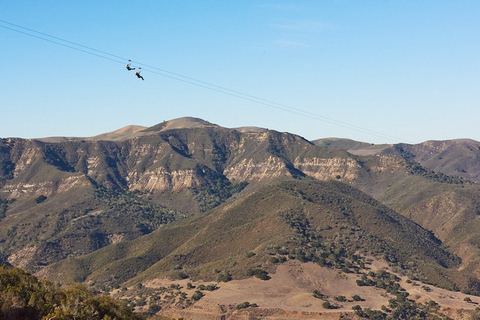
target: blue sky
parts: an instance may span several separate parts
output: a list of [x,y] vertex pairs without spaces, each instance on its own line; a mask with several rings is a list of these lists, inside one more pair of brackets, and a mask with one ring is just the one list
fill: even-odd
[[[359,1],[355,0],[269,1],[162,1],[42,1],[0,1],[0,57],[3,64],[0,85],[1,137],[92,136],[133,124],[151,126],[163,121],[186,116],[198,117],[225,127],[256,126],[298,134],[308,139],[339,137],[374,143],[416,143],[424,141],[463,138],[480,139],[480,1],[408,0]],[[125,69],[126,58],[143,67],[144,82]]]

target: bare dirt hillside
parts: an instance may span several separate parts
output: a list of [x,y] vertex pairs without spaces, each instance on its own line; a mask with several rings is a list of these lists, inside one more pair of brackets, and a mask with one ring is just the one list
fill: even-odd
[[95,140],[107,140],[116,141],[123,140],[135,137],[137,135],[139,135],[139,132],[147,128],[147,127],[135,125],[130,125],[108,133],[101,134],[90,138],[88,139]]
[[[171,281],[163,279],[157,279],[144,283],[145,287],[155,289],[177,287],[189,297],[199,286],[216,285],[219,289],[212,291],[206,291],[203,297],[192,305],[179,307],[171,306],[162,310],[161,314],[165,316],[180,317],[187,319],[290,319],[337,319],[341,316],[345,319],[357,319],[352,307],[359,305],[364,309],[369,308],[376,310],[388,305],[388,300],[394,297],[381,289],[369,286],[359,286],[355,283],[361,276],[357,274],[347,274],[331,269],[321,267],[313,263],[302,263],[292,260],[279,266],[276,273],[272,275],[271,279],[266,281],[255,278],[218,283],[192,282],[188,279]],[[471,296],[438,288],[418,282],[407,281],[406,277],[402,277],[401,285],[409,294],[409,299],[423,304],[433,300],[440,305],[439,311],[449,315],[454,319],[461,319],[462,310],[474,310],[480,304],[480,297]],[[369,267],[371,271],[388,270],[387,264],[380,261],[374,261]],[[237,309],[237,306],[245,302],[259,306],[253,308]],[[337,307],[333,309],[326,309],[322,306],[325,301],[330,302]],[[313,297],[314,289],[320,292],[326,297],[322,299]],[[345,296],[348,301],[340,302],[334,298],[340,296]],[[352,297],[358,295],[362,301],[354,301]],[[113,295],[121,296],[118,289]],[[469,302],[463,301],[466,297],[471,298]]]

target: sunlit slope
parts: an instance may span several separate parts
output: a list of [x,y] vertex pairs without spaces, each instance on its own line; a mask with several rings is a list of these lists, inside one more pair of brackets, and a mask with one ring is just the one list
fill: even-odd
[[[108,246],[87,256],[63,261],[49,268],[48,275],[65,274],[65,280],[91,281],[109,286],[118,285],[126,281],[133,282],[162,277],[216,280],[220,274],[229,273],[235,280],[246,277],[245,270],[259,267],[269,272],[274,272],[278,261],[293,259],[304,261],[313,261],[332,268],[351,269],[359,268],[362,256],[373,255],[388,261],[399,270],[403,269],[411,275],[445,287],[453,287],[453,281],[447,277],[459,263],[458,259],[442,249],[441,242],[428,231],[384,206],[365,194],[342,183],[334,182],[300,181],[291,180],[268,185],[245,197],[224,205],[209,213],[169,224],[145,236],[132,241]],[[76,273],[81,269],[81,277]]]

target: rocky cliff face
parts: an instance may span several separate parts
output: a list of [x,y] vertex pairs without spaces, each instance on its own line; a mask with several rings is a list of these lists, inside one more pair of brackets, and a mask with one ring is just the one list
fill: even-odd
[[122,141],[76,141],[53,143],[19,139],[9,145],[5,140],[2,156],[14,169],[3,173],[0,195],[8,199],[43,195],[48,197],[60,192],[65,192],[77,186],[87,186],[91,181],[109,188],[118,188],[131,191],[135,190],[152,194],[169,192],[176,193],[193,188],[211,187],[220,179],[239,182],[245,181],[251,184],[273,180],[282,177],[310,177],[321,180],[334,179],[354,180],[363,169],[355,158],[344,153],[338,156],[330,154],[324,155],[322,149],[295,135],[270,131],[255,133],[242,133],[238,131],[214,127],[188,129],[176,129]]
[[294,162],[294,166],[306,174],[313,177],[318,180],[339,179],[352,180],[358,177],[359,172],[363,169],[358,162],[351,158],[332,158],[328,159],[315,157],[309,158],[303,158],[297,157]]

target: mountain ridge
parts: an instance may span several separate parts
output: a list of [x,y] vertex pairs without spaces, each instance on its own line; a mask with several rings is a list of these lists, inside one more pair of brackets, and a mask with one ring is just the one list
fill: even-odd
[[[353,257],[360,253],[376,255],[378,259],[384,259],[391,268],[410,277],[469,293],[480,294],[480,233],[480,209],[480,186],[476,183],[478,146],[474,140],[456,140],[419,144],[373,145],[349,140],[333,138],[309,141],[298,135],[251,127],[230,129],[196,118],[179,118],[149,127],[127,127],[89,139],[85,138],[67,138],[56,141],[14,138],[0,139],[0,251],[2,260],[59,281],[85,281],[108,292],[113,286],[131,286],[158,276],[174,278],[187,276],[194,280],[214,280],[221,275],[242,279],[246,269],[256,270],[260,264],[267,273],[274,273],[280,260],[314,261],[348,273],[363,270]],[[246,253],[254,253],[252,260],[245,259]]]
[[[38,140],[44,142],[58,143],[67,141],[86,140],[96,140],[119,141],[132,139],[141,136],[163,131],[177,129],[186,129],[212,127],[221,127],[211,123],[202,119],[193,117],[182,117],[166,121],[164,121],[150,127],[135,125],[128,125],[116,130],[89,137],[67,137],[59,136],[39,138],[35,138],[30,140]],[[268,129],[252,126],[247,126],[243,127],[237,127],[231,129],[244,133],[249,133],[247,132],[257,133],[266,131]]]

